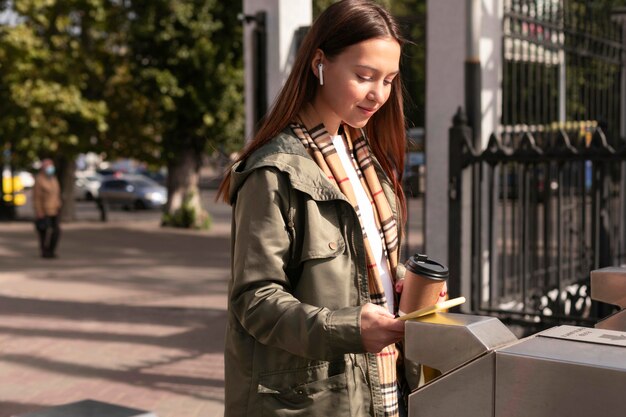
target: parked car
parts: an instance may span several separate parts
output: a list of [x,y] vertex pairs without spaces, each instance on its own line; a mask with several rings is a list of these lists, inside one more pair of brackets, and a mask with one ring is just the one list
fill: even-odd
[[99,190],[99,195],[104,204],[108,206],[121,206],[127,209],[150,209],[161,208],[167,201],[167,189],[149,178],[141,175],[123,174],[107,177],[103,180]]
[[125,171],[123,171],[116,169],[109,168],[105,168],[103,169],[99,169],[95,172],[103,177],[114,175],[119,175],[125,173]]
[[167,179],[167,175],[166,171],[162,170],[158,170],[140,169],[135,172],[136,174],[145,176],[153,180],[162,186],[166,186]]
[[88,173],[77,171],[75,175],[74,198],[80,200],[86,200],[90,201],[98,198],[99,193],[99,189],[103,180],[103,176],[97,173]]

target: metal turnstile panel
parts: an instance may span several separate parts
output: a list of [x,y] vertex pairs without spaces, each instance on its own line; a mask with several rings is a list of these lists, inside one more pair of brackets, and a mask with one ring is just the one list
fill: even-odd
[[596,270],[590,272],[591,299],[619,306],[622,310],[626,308],[626,268],[616,267],[608,267]]
[[423,364],[438,370],[444,374],[498,347],[517,341],[517,339],[510,330],[496,318],[449,313],[437,313],[407,321],[405,329],[405,357],[412,361]]
[[615,330],[626,331],[626,310],[621,310],[597,323],[595,327],[600,329]]
[[490,352],[485,355],[460,368],[440,377],[432,382],[418,389],[409,395],[409,417],[450,417],[454,416],[473,417],[493,417],[494,391],[495,352]]
[[608,345],[538,336],[527,339],[511,346],[496,351],[495,417],[552,417],[557,416],[580,417],[585,416],[622,417],[626,415],[626,348],[614,345]]
[[[570,363],[579,366],[583,365],[602,368],[610,368],[626,372],[626,346],[597,343],[593,343],[594,335],[596,339],[609,332],[599,329],[574,326],[561,326],[550,329],[512,345],[498,350],[498,353],[506,353],[531,358]],[[626,333],[611,331],[610,334],[623,335],[626,339]],[[562,338],[556,338],[560,334],[555,330],[561,330]],[[551,337],[542,337],[544,333]],[[613,342],[610,338],[606,342]],[[588,338],[582,340],[583,336]]]

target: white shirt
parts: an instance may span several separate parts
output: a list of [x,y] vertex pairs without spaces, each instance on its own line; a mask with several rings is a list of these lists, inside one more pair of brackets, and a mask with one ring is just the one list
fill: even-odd
[[376,225],[372,204],[360,181],[357,173],[352,163],[352,158],[347,148],[341,135],[332,136],[332,141],[342,164],[356,195],[357,202],[361,216],[361,220],[376,262],[378,271],[381,277],[387,303],[388,310],[393,314],[394,312],[394,297],[393,286],[391,276],[383,249],[383,243]]

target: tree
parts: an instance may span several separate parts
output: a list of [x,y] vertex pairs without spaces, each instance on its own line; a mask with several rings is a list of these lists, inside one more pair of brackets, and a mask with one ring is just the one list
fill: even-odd
[[168,199],[164,224],[174,224],[181,213],[190,213],[196,226],[204,219],[197,189],[202,156],[210,148],[231,147],[242,144],[244,123],[243,104],[242,26],[237,18],[241,6],[240,1],[235,5],[215,0],[195,0],[183,2],[172,0],[135,0],[128,5],[129,33],[127,41],[130,77],[135,90],[143,96],[148,104],[144,109],[143,125],[146,130],[152,129],[162,145],[161,156],[168,166]]
[[[0,26],[0,101],[3,107],[3,113],[0,119],[0,137],[9,143],[15,160],[30,161],[42,156],[51,156],[56,159],[64,195],[63,218],[73,215],[73,200],[74,156],[89,146],[91,138],[101,136],[107,129],[105,118],[107,107],[92,87],[92,82],[103,70],[101,61],[92,53],[98,46],[104,20],[104,0],[92,0],[58,1],[54,0],[23,0],[14,2],[13,9],[19,18],[15,25]],[[4,9],[10,6],[6,1],[0,5]]]
[[400,1],[389,1],[389,9],[398,21],[404,36],[409,42],[404,46],[401,65],[403,81],[406,90],[405,99],[405,114],[408,126],[425,126],[426,63],[426,0],[404,0]]
[[[0,138],[11,138],[13,153],[28,162],[40,155],[54,153],[61,164],[62,184],[66,193],[71,193],[75,154],[89,150],[103,153],[110,158],[133,157],[143,161],[167,165],[169,170],[167,214],[164,223],[175,223],[180,210],[197,225],[203,218],[197,191],[198,175],[203,153],[216,149],[231,150],[239,148],[243,140],[243,88],[242,27],[236,16],[241,10],[240,2],[228,4],[215,0],[26,0],[14,1],[0,0],[0,11],[12,7],[18,17],[17,25],[0,27],[0,100],[3,104],[3,112],[0,116]],[[64,206],[71,214],[73,199],[67,194]]]

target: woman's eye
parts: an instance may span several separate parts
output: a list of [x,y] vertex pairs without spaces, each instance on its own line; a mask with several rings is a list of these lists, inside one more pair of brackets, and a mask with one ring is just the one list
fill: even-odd
[[391,85],[393,81],[394,80],[384,80],[384,84],[387,85]]
[[357,76],[360,80],[367,81],[371,81],[372,79],[372,77],[366,76],[364,76],[357,74]]

